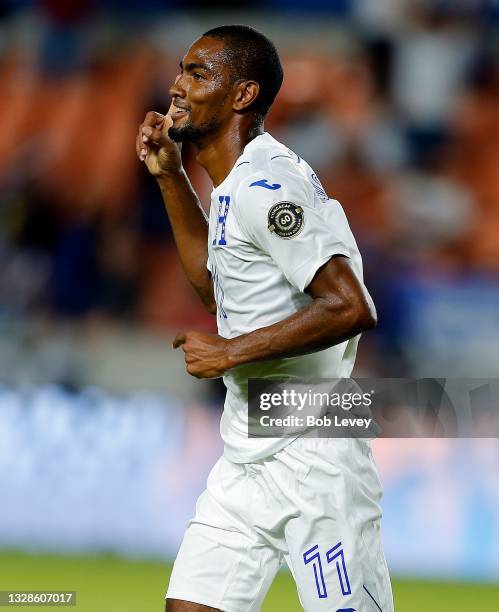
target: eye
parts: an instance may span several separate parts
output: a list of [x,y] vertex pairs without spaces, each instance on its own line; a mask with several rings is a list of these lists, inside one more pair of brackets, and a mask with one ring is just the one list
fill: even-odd
[[203,79],[203,77],[200,73],[196,72],[193,72],[193,78],[198,81]]

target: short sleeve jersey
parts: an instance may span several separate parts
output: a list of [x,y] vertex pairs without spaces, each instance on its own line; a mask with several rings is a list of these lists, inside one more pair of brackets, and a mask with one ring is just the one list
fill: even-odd
[[[266,132],[249,143],[225,180],[212,191],[208,245],[208,268],[211,272],[217,306],[217,322],[219,334],[225,338],[233,338],[273,324],[290,316],[311,302],[311,298],[305,291],[319,268],[337,254],[348,257],[357,276],[362,280],[362,264],[360,254],[340,203],[328,197],[316,175],[306,162]],[[303,356],[246,364],[230,370],[224,378],[227,392],[221,423],[221,433],[228,459],[235,462],[253,462],[273,454],[288,444],[290,439],[248,438],[247,378],[340,378],[350,376],[354,363],[358,341],[356,337],[325,350]]]

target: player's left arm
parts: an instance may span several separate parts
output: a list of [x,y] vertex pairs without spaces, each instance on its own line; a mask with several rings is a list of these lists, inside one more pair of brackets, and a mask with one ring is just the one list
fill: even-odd
[[179,333],[173,343],[174,348],[181,346],[184,352],[187,370],[190,374],[199,378],[210,378],[222,376],[227,370],[247,363],[298,356],[322,350],[347,340],[374,327],[377,322],[375,307],[368,292],[353,270],[348,257],[336,255],[319,268],[305,290],[313,299],[308,305],[282,321],[232,339],[225,339],[220,336],[198,332]]

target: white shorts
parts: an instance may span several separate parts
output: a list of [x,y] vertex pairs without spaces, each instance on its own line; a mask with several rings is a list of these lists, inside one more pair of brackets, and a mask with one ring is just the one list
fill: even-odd
[[171,575],[167,598],[197,602],[227,612],[258,612],[279,567],[286,561],[295,579],[301,603],[306,611],[359,612],[394,612],[390,581],[380,539],[380,508],[381,488],[368,441],[353,439],[297,439],[274,455],[259,462],[242,464],[232,463],[222,456],[208,476],[207,488],[198,499],[195,518],[189,523]]

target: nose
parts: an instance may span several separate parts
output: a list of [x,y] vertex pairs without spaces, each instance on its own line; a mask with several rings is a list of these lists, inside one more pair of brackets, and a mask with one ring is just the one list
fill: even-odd
[[183,75],[178,73],[173,84],[169,90],[169,94],[172,98],[175,97],[185,98],[186,94],[183,84],[182,79]]

